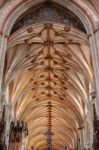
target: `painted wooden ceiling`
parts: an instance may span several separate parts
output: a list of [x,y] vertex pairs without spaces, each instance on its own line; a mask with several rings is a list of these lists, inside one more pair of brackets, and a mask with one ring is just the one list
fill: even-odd
[[89,85],[93,81],[92,70],[92,66],[91,61],[90,50],[86,35],[72,28],[70,29],[66,27],[59,24],[53,24],[47,23],[45,24],[33,25],[22,29],[18,31],[11,35],[8,42],[8,46],[6,55],[5,74],[5,84],[9,85],[9,97],[12,109],[14,109],[16,120],[23,120],[27,122],[29,131],[27,146],[30,149],[33,145],[35,149],[40,148],[40,150],[46,149],[47,143],[47,139],[46,134],[50,128],[52,135],[52,145],[53,149],[62,150],[66,146],[71,148],[75,148],[77,143],[79,129],[83,127],[83,122],[85,114],[87,110],[88,101]]

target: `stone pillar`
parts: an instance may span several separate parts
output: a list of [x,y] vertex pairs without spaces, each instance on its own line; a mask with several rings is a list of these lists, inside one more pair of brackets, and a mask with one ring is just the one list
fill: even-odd
[[[88,116],[89,128],[88,126],[89,130],[89,143],[88,143],[90,150],[94,149],[92,148],[93,144],[93,119],[92,114],[91,112]],[[93,106],[92,105],[92,107],[93,107]],[[92,110],[93,112],[93,109]]]
[[9,107],[7,105],[6,116],[6,140],[7,150],[8,150],[9,146],[9,138],[10,126],[10,114]]
[[25,137],[23,136],[21,149],[19,150],[27,150],[27,148],[26,145],[27,147],[28,136]]
[[84,145],[83,136],[83,129],[80,129],[79,132],[80,146],[80,148],[81,150],[84,149]]
[[3,102],[6,107],[6,113],[5,117],[6,123],[5,136],[5,142],[7,147],[6,150],[8,150],[9,146],[9,136],[10,128],[11,114],[11,109],[9,103],[9,95],[8,88],[7,84],[6,87],[3,83],[2,86],[2,92]]
[[3,72],[4,66],[5,56],[7,44],[7,36],[6,36],[2,34],[0,36],[0,98],[1,100],[2,93],[1,88],[2,82]]
[[95,34],[90,37],[89,38],[91,49],[91,53],[93,66],[95,81],[95,86],[96,90],[95,88],[96,92],[96,109],[98,119],[99,117],[99,32],[98,30]]

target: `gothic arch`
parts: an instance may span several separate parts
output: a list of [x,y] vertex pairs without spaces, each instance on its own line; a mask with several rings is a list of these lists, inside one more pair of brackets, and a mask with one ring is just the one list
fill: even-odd
[[[59,1],[51,0],[53,2],[59,3],[59,4],[64,6],[68,8],[74,12],[78,17],[82,19],[83,18],[82,22],[83,22],[87,30],[88,34],[93,33],[91,32],[97,29],[98,29],[98,23],[99,23],[98,19],[98,15],[94,9],[95,8],[91,8],[93,7],[86,5],[88,4],[82,1],[71,0],[70,2],[66,1],[60,2],[60,0]],[[5,7],[5,9],[6,15],[2,13],[1,18],[2,17],[4,21],[3,20],[0,26],[1,32],[4,32],[5,35],[9,36],[10,31],[14,23],[18,17],[22,14],[28,9],[32,6],[44,2],[46,2],[46,0],[42,0],[40,1],[38,0],[34,2],[30,0],[26,1],[21,0],[17,1],[16,0],[16,4],[15,2],[10,2],[6,4],[10,6],[9,7]],[[24,8],[25,6],[25,10]],[[2,8],[1,11],[2,12]],[[87,21],[87,25],[86,23]],[[4,9],[3,10],[4,12]]]

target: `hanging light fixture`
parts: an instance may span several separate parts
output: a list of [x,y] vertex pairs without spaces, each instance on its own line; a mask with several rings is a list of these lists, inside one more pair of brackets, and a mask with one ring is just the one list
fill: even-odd
[[67,150],[67,149],[66,145],[64,149]]
[[54,135],[51,130],[52,117],[51,112],[52,107],[51,102],[48,102],[48,106],[47,104],[48,110],[48,130],[45,134],[45,135],[47,138],[47,150],[52,150],[52,136]]

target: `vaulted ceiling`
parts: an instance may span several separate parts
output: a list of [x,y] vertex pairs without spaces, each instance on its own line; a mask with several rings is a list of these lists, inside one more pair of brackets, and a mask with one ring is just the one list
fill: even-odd
[[9,102],[13,111],[14,108],[14,114],[13,118],[17,120],[22,120],[28,123],[29,134],[28,138],[27,147],[29,150],[33,145],[35,149],[40,148],[40,150],[45,150],[47,146],[47,136],[49,132],[51,137],[53,149],[60,150],[64,149],[65,145],[69,148],[74,149],[77,144],[79,129],[83,128],[84,118],[88,110],[88,103],[89,105],[88,97],[90,85],[93,80],[91,56],[90,49],[86,32],[82,32],[84,28],[74,28],[79,24],[68,26],[64,23],[54,22],[57,17],[50,21],[48,20],[42,22],[30,23],[27,18],[28,25],[19,27],[20,21],[14,26],[13,31],[8,41],[4,74],[5,84],[8,85],[9,98]]
[[70,31],[65,27],[58,24],[42,24],[42,25],[27,27],[29,28],[22,29],[11,36],[8,43],[8,47],[6,57],[6,62],[5,81],[9,86],[10,98],[10,102],[12,106],[15,110],[16,118],[26,121],[28,124],[29,132],[29,136],[28,147],[30,148],[32,145],[36,148],[41,147],[39,148],[43,150],[47,146],[46,134],[49,128],[53,134],[52,139],[52,146],[57,149],[63,149],[66,144],[68,147],[75,148],[78,136],[78,129],[83,127],[83,121],[86,110],[88,103],[87,98],[87,94],[89,90],[89,84],[92,80],[92,72],[90,51],[88,43],[86,39],[86,35],[76,30],[72,29]]

